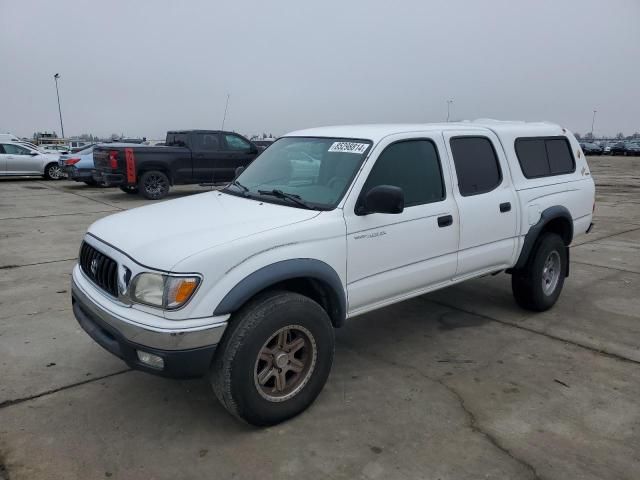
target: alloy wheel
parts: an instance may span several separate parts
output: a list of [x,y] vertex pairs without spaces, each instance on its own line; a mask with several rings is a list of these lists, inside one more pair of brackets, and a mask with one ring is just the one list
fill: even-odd
[[314,370],[317,358],[317,348],[315,340],[310,331],[299,325],[295,325],[282,328],[272,335],[263,346],[259,353],[255,364],[254,375],[255,386],[260,395],[267,400],[273,402],[280,402],[288,400],[298,394],[309,380]]

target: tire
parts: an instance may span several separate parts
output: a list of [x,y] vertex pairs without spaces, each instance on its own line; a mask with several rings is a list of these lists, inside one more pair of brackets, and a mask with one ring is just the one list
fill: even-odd
[[83,181],[86,185],[91,186],[96,186],[97,184],[96,180],[92,179],[88,180],[85,180]]
[[[334,331],[327,313],[318,303],[300,294],[284,291],[274,291],[260,295],[246,305],[234,315],[222,341],[218,346],[210,371],[210,379],[215,394],[222,405],[234,416],[256,426],[266,426],[278,424],[304,411],[316,398],[326,383],[332,365],[334,353]],[[283,353],[292,348],[281,349],[279,332],[285,331],[286,345],[304,345],[293,351],[294,360],[290,360],[292,353]],[[285,383],[278,385],[278,366],[282,366]],[[261,381],[259,373],[264,376]],[[298,370],[288,370],[294,367]]]
[[526,267],[512,273],[512,289],[516,302],[523,308],[534,311],[545,311],[552,307],[556,302],[562,290],[568,267],[567,247],[560,236],[554,233],[543,233],[537,241]]
[[139,180],[138,187],[140,193],[146,198],[152,200],[157,200],[163,198],[168,194],[170,187],[169,179],[166,174],[160,171],[150,171],[143,173]]
[[62,169],[57,162],[53,162],[45,166],[44,174],[44,178],[48,180],[58,180],[62,178],[63,174]]
[[125,193],[130,194],[136,194],[140,191],[139,190],[138,186],[120,186],[119,189]]

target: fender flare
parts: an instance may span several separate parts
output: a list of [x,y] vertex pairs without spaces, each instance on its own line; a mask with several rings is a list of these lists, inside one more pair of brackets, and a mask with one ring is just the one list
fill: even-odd
[[329,288],[334,312],[328,312],[335,326],[341,326],[346,318],[347,302],[345,291],[339,276],[333,268],[323,261],[307,258],[285,260],[271,264],[255,271],[236,284],[224,297],[212,314],[217,315],[229,314],[237,310],[256,294],[267,288],[283,281],[301,277],[315,279],[325,284]]
[[[568,246],[573,238],[573,218],[566,207],[557,205],[545,209],[541,214],[540,218],[537,223],[531,226],[524,239],[523,246],[517,261],[513,269],[519,269],[525,267],[537,240],[547,224],[552,221],[559,218],[565,219],[569,225],[569,241],[564,241],[567,248],[567,258],[569,254]],[[567,274],[568,277],[568,269]]]

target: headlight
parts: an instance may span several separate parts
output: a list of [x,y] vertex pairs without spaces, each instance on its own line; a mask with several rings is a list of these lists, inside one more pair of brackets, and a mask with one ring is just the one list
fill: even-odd
[[179,276],[163,275],[155,273],[140,273],[133,280],[131,288],[131,299],[136,302],[161,308],[172,309],[176,309],[183,305],[190,299],[200,283],[200,278],[195,276]]

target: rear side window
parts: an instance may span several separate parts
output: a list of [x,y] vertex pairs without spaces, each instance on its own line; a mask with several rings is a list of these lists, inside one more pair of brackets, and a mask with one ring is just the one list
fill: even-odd
[[571,173],[575,171],[575,161],[568,140],[564,137],[542,137],[538,138],[517,138],[515,144],[515,148],[522,172],[526,178],[537,178]]
[[492,143],[487,137],[453,137],[450,142],[452,153],[457,175],[460,194],[465,197],[484,193],[494,190],[502,181],[502,176],[497,156]]
[[424,139],[416,140],[399,141],[388,146],[379,156],[364,186],[362,191],[366,192],[375,186],[384,185],[390,185],[402,188],[404,194],[406,207],[435,202],[444,199],[445,193],[442,176],[440,162],[436,148],[432,141]]
[[197,143],[196,145],[197,149],[205,151],[216,151],[220,150],[220,144],[219,135],[216,133],[202,133],[197,135],[196,136]]

